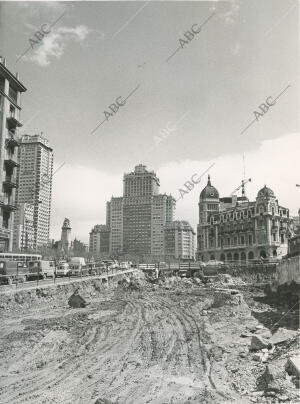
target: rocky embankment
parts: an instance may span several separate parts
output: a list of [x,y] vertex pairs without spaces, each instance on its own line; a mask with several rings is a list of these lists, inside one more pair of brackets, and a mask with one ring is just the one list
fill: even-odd
[[[86,278],[81,281],[76,280],[63,284],[41,285],[34,288],[26,289],[15,289],[1,294],[0,303],[0,317],[6,314],[4,312],[19,311],[24,311],[41,305],[44,307],[55,308],[63,306],[67,304],[68,299],[74,292],[78,291],[82,296],[88,300],[95,295],[110,289],[115,289],[121,281],[128,278],[128,274],[115,274],[114,276],[110,276],[107,278]],[[132,272],[130,276],[134,278],[136,276],[136,272]]]

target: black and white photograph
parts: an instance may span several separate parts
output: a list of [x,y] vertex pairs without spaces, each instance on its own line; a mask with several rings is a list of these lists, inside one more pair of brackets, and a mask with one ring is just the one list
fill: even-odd
[[173,1],[169,0],[25,1],[0,0],[0,404],[272,404],[300,402],[300,187],[299,84],[300,0],[217,0]]

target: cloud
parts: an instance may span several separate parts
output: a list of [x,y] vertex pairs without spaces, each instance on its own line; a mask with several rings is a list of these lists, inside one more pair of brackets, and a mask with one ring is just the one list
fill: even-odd
[[[71,165],[67,163],[55,174],[53,181],[53,199],[52,203],[51,238],[59,239],[62,223],[65,217],[70,218],[72,229],[72,237],[76,236],[80,238],[84,241],[88,241],[88,235],[93,225],[98,224],[105,223],[106,217],[106,202],[110,200],[111,196],[118,196],[122,195],[122,180],[123,172],[114,176],[109,173],[78,165]],[[56,162],[58,168],[62,163]]]
[[240,47],[240,43],[236,42],[236,43],[231,45],[230,49],[233,55],[237,55],[239,53],[241,45]]
[[230,7],[229,11],[225,12],[222,16],[224,19],[226,24],[233,24],[235,21],[238,15],[240,7],[240,0],[230,0]]
[[[72,237],[76,236],[87,243],[91,228],[96,224],[104,224],[106,216],[106,203],[112,196],[122,196],[123,171],[113,175],[103,171],[82,166],[74,166],[66,164],[54,177],[53,192],[53,204],[51,224],[51,237],[59,239],[63,218],[70,217],[72,227]],[[252,181],[246,185],[246,193],[250,200],[254,200],[258,192],[265,184],[273,189],[280,204],[290,208],[292,215],[296,215],[300,205],[300,190],[294,185],[300,181],[298,167],[300,144],[299,132],[273,140],[263,141],[259,149],[245,153],[246,171],[246,178],[252,177]],[[185,182],[190,180],[193,174],[200,176],[212,163],[216,163],[210,170],[212,183],[218,190],[221,197],[229,195],[240,184],[243,177],[243,162],[241,154],[234,154],[207,161],[186,160],[170,162],[160,167],[147,167],[156,172],[160,180],[160,192],[173,195],[177,200],[180,196],[179,189],[183,189]],[[176,220],[187,220],[196,229],[198,218],[198,208],[199,194],[207,182],[207,172],[192,190],[177,202],[175,216]]]
[[[217,0],[209,7],[210,11],[215,12],[217,12],[218,16],[222,19],[223,19],[226,24],[233,24],[236,20],[238,16],[241,2],[240,0],[231,0],[223,1]],[[224,6],[226,7],[226,11],[221,11],[221,10]]]
[[[50,64],[51,57],[57,59],[61,58],[68,44],[72,41],[83,42],[90,32],[89,28],[83,25],[80,25],[76,27],[60,27],[52,31],[51,29],[49,34],[46,33],[39,43],[35,37],[31,38],[37,41],[37,43],[32,42],[33,54],[28,52],[24,57],[26,59],[36,63],[41,66],[46,66]],[[43,31],[49,31],[49,27],[45,26]]]
[[[292,215],[296,215],[300,205],[300,189],[294,185],[300,181],[298,166],[299,167],[300,136],[298,132],[273,140],[267,140],[262,142],[259,149],[245,153],[246,177],[253,180],[246,185],[246,193],[250,200],[255,200],[258,191],[266,184],[273,190],[280,204],[290,209]],[[213,163],[215,164],[210,171],[212,184],[217,188],[221,197],[227,196],[237,188],[243,178],[243,163],[242,154],[233,154],[219,157],[210,161],[202,161],[188,160],[177,162],[172,162],[156,170],[162,185],[160,191],[170,193],[177,199],[180,197],[179,188],[183,188],[186,181],[190,181],[192,175],[196,173],[200,175]],[[198,208],[199,194],[207,182],[207,172],[198,185],[176,203],[176,218],[188,220],[195,230],[198,222]]]

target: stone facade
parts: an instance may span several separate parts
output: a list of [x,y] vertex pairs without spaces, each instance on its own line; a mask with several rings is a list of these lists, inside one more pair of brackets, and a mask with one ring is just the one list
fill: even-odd
[[256,259],[281,257],[287,254],[288,244],[288,239],[293,233],[293,222],[289,215],[289,209],[280,206],[273,191],[265,186],[259,191],[255,200],[251,203],[245,196],[239,197],[235,196],[220,198],[217,189],[211,185],[210,176],[207,185],[201,192],[199,202],[199,223],[197,227],[197,258],[202,261],[219,260],[224,262],[237,261],[246,261]]

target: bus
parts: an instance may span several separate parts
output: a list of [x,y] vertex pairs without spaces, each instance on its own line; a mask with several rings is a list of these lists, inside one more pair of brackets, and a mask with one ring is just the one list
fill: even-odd
[[26,263],[29,261],[41,261],[42,257],[42,255],[40,254],[35,254],[17,253],[13,253],[3,252],[5,253],[0,253],[0,260],[5,259],[5,260],[22,262]]

